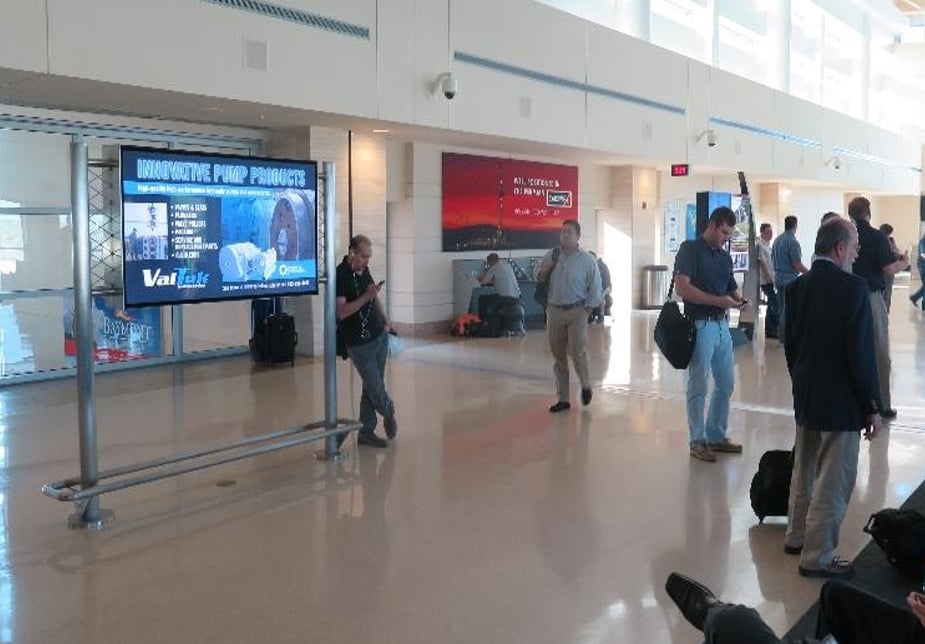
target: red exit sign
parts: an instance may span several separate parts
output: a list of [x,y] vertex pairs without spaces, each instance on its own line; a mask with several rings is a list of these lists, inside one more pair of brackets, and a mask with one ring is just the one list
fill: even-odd
[[684,177],[689,175],[690,168],[688,164],[671,164],[671,176],[676,177]]

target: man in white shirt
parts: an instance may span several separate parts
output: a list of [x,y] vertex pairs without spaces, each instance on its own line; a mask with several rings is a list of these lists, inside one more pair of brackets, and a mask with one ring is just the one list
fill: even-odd
[[773,230],[770,223],[762,223],[760,227],[760,236],[758,240],[758,257],[760,284],[761,289],[767,301],[765,316],[765,338],[777,338],[779,317],[778,312],[778,299],[774,284],[774,271],[771,252],[771,240],[773,236]]

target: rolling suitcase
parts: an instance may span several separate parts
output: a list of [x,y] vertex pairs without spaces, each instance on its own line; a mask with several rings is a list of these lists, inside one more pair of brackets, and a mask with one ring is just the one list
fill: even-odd
[[[253,300],[252,311],[254,315],[253,326],[253,336],[250,341],[250,348],[254,361],[260,363],[276,364],[288,362],[294,366],[295,350],[298,340],[293,317],[281,311],[280,299],[276,298],[272,301],[264,300]],[[272,314],[268,302],[272,302]]]
[[759,462],[758,470],[752,479],[750,491],[751,506],[761,522],[768,516],[787,516],[789,499],[790,485],[793,467],[793,452],[784,450],[771,450],[764,453]]

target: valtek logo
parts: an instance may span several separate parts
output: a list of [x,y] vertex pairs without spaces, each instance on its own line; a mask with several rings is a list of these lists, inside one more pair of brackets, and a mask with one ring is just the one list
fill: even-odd
[[568,208],[572,207],[572,191],[556,190],[546,190],[546,196],[547,206]]
[[143,269],[143,279],[145,287],[150,288],[168,286],[174,286],[178,288],[201,288],[205,287],[209,279],[209,274],[201,271],[195,273],[186,269],[181,268],[173,271],[167,274],[162,274],[161,268],[152,272],[150,269]]

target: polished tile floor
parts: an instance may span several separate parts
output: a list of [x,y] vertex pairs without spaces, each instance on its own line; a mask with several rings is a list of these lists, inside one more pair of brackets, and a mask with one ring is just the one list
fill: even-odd
[[[799,617],[819,593],[820,582],[799,578],[795,560],[782,552],[783,523],[776,519],[759,526],[747,501],[749,483],[763,450],[790,447],[793,433],[783,350],[762,341],[736,349],[736,387],[731,415],[731,437],[745,444],[744,454],[707,464],[688,457],[682,374],[669,368],[650,342],[655,313],[638,312],[590,332],[595,387],[591,406],[550,416],[554,387],[543,331],[516,338],[409,342],[387,372],[401,425],[398,440],[386,451],[348,446],[349,458],[337,465],[315,461],[308,445],[106,495],[101,505],[116,512],[116,521],[102,532],[70,531],[64,526],[69,507],[40,495],[40,484],[78,473],[76,384],[64,381],[7,388],[0,398],[0,643],[223,643],[567,644],[699,642],[698,634],[682,620],[662,590],[670,570],[690,572],[730,599],[754,605],[780,634]],[[104,469],[323,418],[322,361],[303,359],[293,368],[255,369],[243,358],[106,375],[96,379],[101,465]],[[858,484],[842,533],[842,554],[852,556],[868,542],[861,529],[871,511],[902,502],[922,480],[925,452],[925,321],[897,288],[892,321],[895,404],[901,413],[887,433],[862,450]],[[347,363],[338,362],[340,414],[356,416],[357,382]]]

